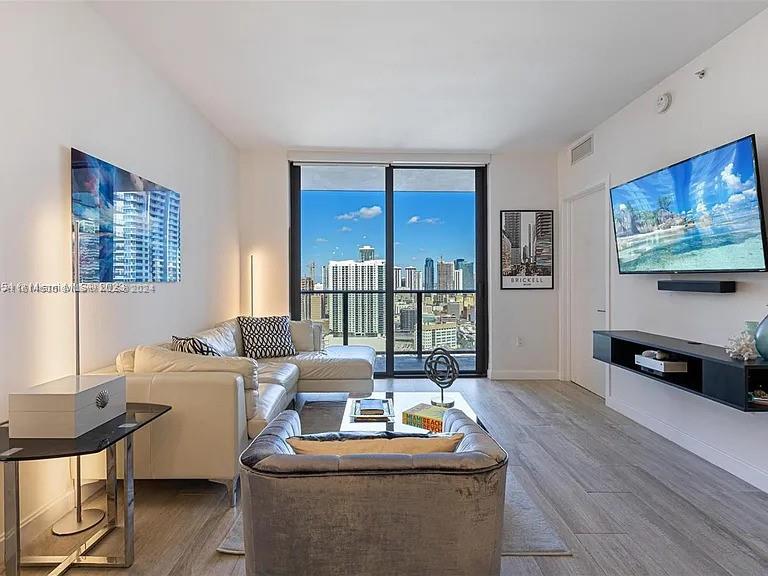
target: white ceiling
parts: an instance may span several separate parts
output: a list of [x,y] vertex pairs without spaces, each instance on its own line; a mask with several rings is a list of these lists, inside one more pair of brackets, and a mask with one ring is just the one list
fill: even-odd
[[490,151],[519,146],[549,148],[563,146],[599,123],[766,7],[766,2],[727,2],[370,2],[99,2],[92,5],[224,133],[243,150],[272,144],[286,147]]

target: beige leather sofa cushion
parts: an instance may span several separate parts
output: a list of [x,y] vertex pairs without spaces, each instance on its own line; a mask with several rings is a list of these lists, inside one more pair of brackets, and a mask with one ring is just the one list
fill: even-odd
[[134,371],[140,373],[177,372],[233,372],[243,375],[245,390],[258,390],[258,363],[253,359],[241,357],[223,357],[205,356],[172,351],[156,346],[138,346],[135,351]]
[[119,353],[116,358],[115,366],[118,373],[130,373],[134,372],[135,354],[135,348],[130,348]]
[[440,435],[420,437],[346,439],[342,440],[315,440],[298,437],[289,437],[286,441],[293,449],[296,454],[323,455],[376,454],[417,454],[454,452],[464,436],[463,432],[449,435]]
[[291,337],[297,352],[310,352],[315,350],[314,339],[313,322],[309,320],[304,321],[294,321],[290,322]]
[[294,394],[299,378],[299,369],[293,364],[282,362],[273,362],[261,360],[258,367],[258,376],[260,385],[266,383],[279,385],[285,389],[288,394]]
[[283,386],[278,384],[261,382],[259,389],[259,396],[253,404],[253,415],[248,418],[248,434],[250,438],[255,438],[266,426],[273,419],[289,404],[293,396],[288,394]]
[[[135,372],[134,363],[135,365],[135,348],[129,348],[119,353],[115,362],[115,370],[119,373],[128,373]],[[154,346],[168,350],[172,350],[172,344],[169,342],[156,344]]]
[[238,356],[236,343],[235,334],[231,325],[224,323],[216,326],[216,327],[193,334],[194,337],[199,339],[213,348],[223,356],[233,357]]
[[366,346],[330,346],[323,351],[307,352],[301,352],[294,356],[279,359],[294,364],[299,368],[302,380],[332,380],[355,379],[372,379],[376,353],[373,348]]
[[235,356],[239,356],[244,357],[245,355],[242,343],[242,336],[239,323],[236,317],[217,324],[217,328],[220,327],[227,329],[232,333],[235,344]]

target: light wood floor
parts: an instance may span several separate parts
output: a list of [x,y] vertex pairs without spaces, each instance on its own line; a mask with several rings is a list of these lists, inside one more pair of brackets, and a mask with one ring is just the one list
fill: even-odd
[[[605,407],[602,400],[573,384],[562,382],[497,382],[480,379],[458,381],[454,388],[464,393],[489,430],[509,452],[511,469],[565,537],[574,553],[572,557],[503,558],[504,576],[596,575],[605,576],[765,576],[768,572],[768,495],[758,490]],[[218,554],[215,549],[230,526],[235,512],[227,506],[225,488],[204,482],[139,481],[136,492],[136,559],[133,567],[124,573],[155,576],[206,575],[211,576],[244,575],[243,560],[238,557]],[[68,540],[45,535],[25,548],[25,552],[65,553],[73,546]],[[418,380],[377,381],[377,390],[433,390],[429,383]],[[117,545],[107,540],[95,553],[103,553]],[[103,571],[79,569],[69,573],[96,575]]]

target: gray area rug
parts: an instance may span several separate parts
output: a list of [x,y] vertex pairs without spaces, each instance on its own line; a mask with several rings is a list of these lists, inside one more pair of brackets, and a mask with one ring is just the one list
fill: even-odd
[[[565,543],[541,509],[530,497],[510,469],[508,469],[506,491],[502,551],[502,556],[546,556],[571,555]],[[301,410],[302,433],[316,433],[339,429],[344,411],[344,401],[308,401]],[[233,525],[217,550],[222,553],[244,555],[242,516],[239,512]]]

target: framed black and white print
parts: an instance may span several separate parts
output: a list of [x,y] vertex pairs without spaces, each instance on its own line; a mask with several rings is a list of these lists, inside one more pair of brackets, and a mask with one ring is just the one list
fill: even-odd
[[554,210],[502,210],[500,214],[500,289],[554,289]]

